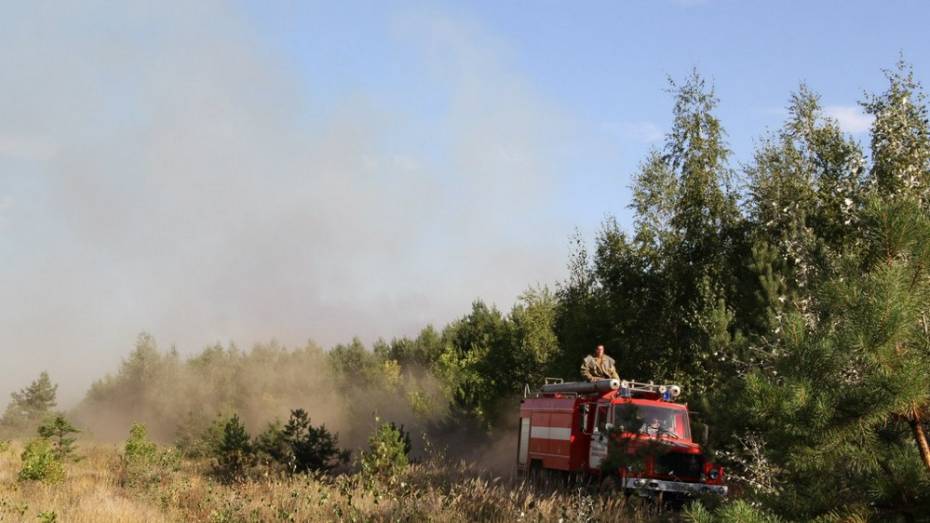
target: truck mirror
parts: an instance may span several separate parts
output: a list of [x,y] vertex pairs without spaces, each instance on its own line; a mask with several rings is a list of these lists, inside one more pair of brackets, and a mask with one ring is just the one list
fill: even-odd
[[585,434],[589,433],[588,429],[589,413],[589,405],[583,404],[580,410],[581,416],[580,420],[581,432]]

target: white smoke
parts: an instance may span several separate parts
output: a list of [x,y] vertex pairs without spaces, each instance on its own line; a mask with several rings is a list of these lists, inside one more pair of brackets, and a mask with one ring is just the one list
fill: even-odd
[[307,83],[288,59],[266,44],[244,14],[220,2],[101,3],[24,2],[7,6],[0,22],[0,203],[0,401],[47,369],[72,401],[130,350],[139,330],[151,331],[164,346],[174,343],[185,353],[216,341],[233,340],[242,345],[274,337],[293,346],[311,338],[326,346],[359,335],[365,340],[411,334],[429,322],[439,325],[465,312],[478,296],[506,308],[530,283],[555,281],[562,272],[570,226],[554,209],[559,197],[556,178],[564,169],[557,151],[568,121],[503,61],[498,44],[472,25],[439,15],[400,16],[392,22],[399,42],[422,62],[428,81],[442,90],[443,110],[422,136],[429,149],[398,145],[392,136],[410,132],[410,117],[361,87],[325,107],[315,101],[314,85],[326,85],[325,75]]

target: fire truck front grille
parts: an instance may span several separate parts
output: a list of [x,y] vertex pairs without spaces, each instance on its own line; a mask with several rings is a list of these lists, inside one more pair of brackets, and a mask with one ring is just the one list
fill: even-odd
[[675,452],[657,456],[655,473],[681,479],[699,480],[704,466],[704,457],[699,454],[694,454],[674,453]]

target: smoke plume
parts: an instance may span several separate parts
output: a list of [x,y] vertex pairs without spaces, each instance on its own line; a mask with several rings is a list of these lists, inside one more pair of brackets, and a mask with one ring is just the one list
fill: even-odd
[[[90,2],[26,2],[8,6],[0,22],[0,279],[0,398],[23,386],[45,368],[60,385],[64,406],[73,405],[93,380],[116,369],[139,331],[151,331],[186,355],[218,341],[248,345],[273,338],[294,347],[312,339],[326,347],[356,335],[367,341],[413,333],[428,323],[441,324],[464,312],[476,296],[506,307],[527,284],[554,281],[561,272],[568,233],[551,204],[557,199],[558,143],[567,119],[511,70],[499,45],[472,25],[440,14],[400,14],[389,22],[395,43],[420,69],[400,73],[421,75],[439,107],[429,118],[380,92],[367,92],[362,78],[356,85],[331,84],[325,66],[306,68],[271,44],[248,15],[224,2]],[[300,25],[312,33],[316,21],[307,18]]]

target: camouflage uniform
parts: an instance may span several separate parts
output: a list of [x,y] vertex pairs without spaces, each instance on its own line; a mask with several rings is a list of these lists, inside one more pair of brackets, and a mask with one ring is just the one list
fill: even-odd
[[615,363],[614,359],[604,354],[599,361],[594,355],[590,355],[584,358],[581,368],[581,374],[584,379],[592,382],[604,379],[620,379],[615,367]]

